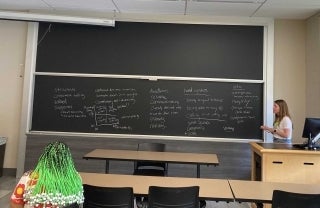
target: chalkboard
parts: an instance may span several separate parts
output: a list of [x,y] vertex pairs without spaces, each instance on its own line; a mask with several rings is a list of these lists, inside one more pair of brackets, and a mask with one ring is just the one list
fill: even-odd
[[39,28],[36,67],[37,72],[83,73],[98,74],[139,75],[187,77],[220,78],[254,80],[263,80],[263,54],[264,26],[234,25],[175,24],[171,23],[120,22],[116,21],[116,27],[106,27],[56,23],[40,23]]
[[35,77],[32,125],[31,130],[36,131],[44,131],[75,132],[148,135],[156,135],[229,138],[252,139],[262,139],[262,134],[259,128],[263,120],[263,84],[248,83],[215,82],[193,81],[161,80],[153,81],[137,79],[104,78],[92,77],[47,76],[39,75]]

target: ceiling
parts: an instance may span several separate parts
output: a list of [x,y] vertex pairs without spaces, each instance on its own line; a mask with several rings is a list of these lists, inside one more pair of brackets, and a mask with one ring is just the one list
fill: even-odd
[[0,10],[13,11],[29,11],[43,13],[67,12],[88,13],[102,16],[107,13],[134,14],[165,14],[172,15],[205,16],[225,16],[248,17],[264,17],[280,19],[306,19],[320,12],[320,0],[0,0]]

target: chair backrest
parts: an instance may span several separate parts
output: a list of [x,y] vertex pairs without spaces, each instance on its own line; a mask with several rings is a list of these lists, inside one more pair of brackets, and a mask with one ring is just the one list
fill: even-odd
[[[155,169],[159,169],[164,171],[164,175],[166,175],[167,168],[167,164],[163,162],[144,161],[139,161],[135,162],[135,171],[140,168],[147,167],[148,169],[152,168]],[[160,152],[164,152],[166,147],[166,145],[162,143],[139,143],[138,146],[137,150],[140,151],[149,151]]]
[[148,208],[199,208],[199,186],[179,187],[166,187],[150,186],[149,188],[148,199]]
[[62,207],[65,208],[80,208],[79,204],[75,203]]
[[275,190],[273,191],[272,202],[272,208],[319,208],[320,206],[320,194],[308,194],[296,193],[279,190]]
[[94,186],[86,184],[83,185],[84,189],[84,208],[133,208],[134,206],[134,201],[133,188],[131,187],[104,187]]

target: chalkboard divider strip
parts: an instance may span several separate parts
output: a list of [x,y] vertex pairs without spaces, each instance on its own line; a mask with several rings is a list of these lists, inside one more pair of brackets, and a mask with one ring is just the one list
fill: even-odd
[[139,75],[129,75],[109,74],[96,74],[76,73],[66,73],[46,72],[37,72],[33,73],[36,75],[49,76],[55,76],[76,77],[80,77],[107,78],[111,78],[132,79],[140,79],[153,81],[162,80],[173,80],[180,81],[178,80],[185,81],[196,81],[217,82],[225,82],[244,83],[264,83],[264,81],[262,80],[258,80],[238,79],[233,79],[213,78],[192,77],[181,77],[163,76],[159,76]]
[[167,140],[198,141],[208,141],[212,142],[216,141],[225,142],[236,142],[240,143],[245,142],[243,143],[252,142],[261,142],[261,140],[259,139],[249,139],[229,138],[207,137],[199,137],[173,136],[159,135],[129,134],[116,134],[104,133],[100,133],[68,132],[44,131],[38,131],[30,130],[26,133],[27,137],[29,135],[42,135],[47,136],[68,137],[82,137],[86,138],[90,137],[95,138],[106,138],[135,139],[152,139],[156,140],[161,139]]

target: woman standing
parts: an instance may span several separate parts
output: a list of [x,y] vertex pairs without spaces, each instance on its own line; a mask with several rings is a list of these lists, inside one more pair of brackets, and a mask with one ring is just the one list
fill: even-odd
[[273,128],[264,125],[260,127],[263,130],[269,133],[273,134],[273,141],[276,143],[291,143],[292,135],[292,129],[293,127],[287,103],[284,100],[280,99],[275,101],[274,102],[273,108],[273,112],[275,115],[275,120],[274,118]]

